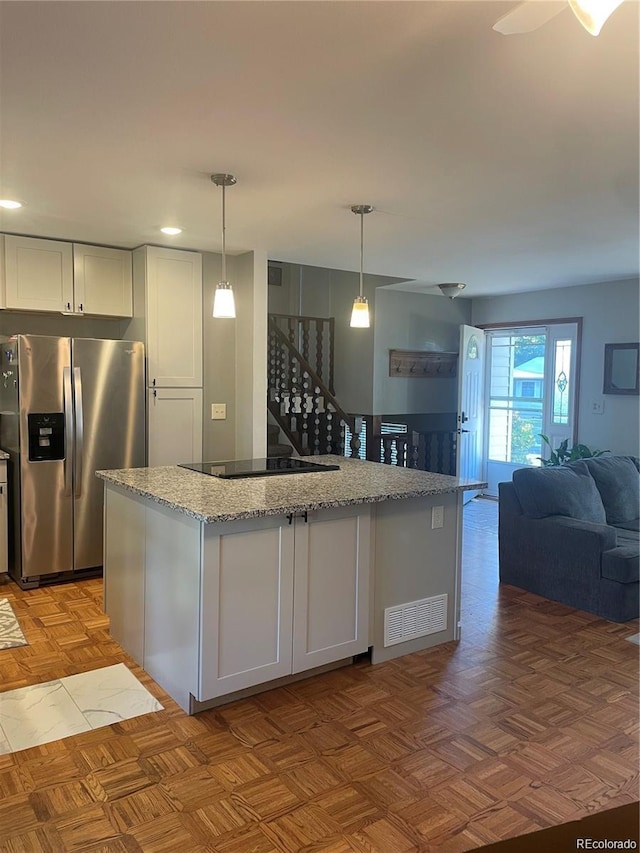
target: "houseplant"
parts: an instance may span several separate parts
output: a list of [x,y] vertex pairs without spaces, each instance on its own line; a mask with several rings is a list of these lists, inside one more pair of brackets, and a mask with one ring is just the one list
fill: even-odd
[[544,466],[558,466],[581,459],[596,457],[604,454],[610,452],[609,450],[594,450],[583,444],[579,443],[574,444],[570,449],[568,445],[568,439],[564,439],[554,451],[550,440],[547,435],[540,433],[540,437],[548,447],[550,452],[549,458],[538,457]]

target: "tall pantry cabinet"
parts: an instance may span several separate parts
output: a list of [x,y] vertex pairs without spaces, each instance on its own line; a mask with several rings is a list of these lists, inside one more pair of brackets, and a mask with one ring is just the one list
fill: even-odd
[[148,246],[142,246],[133,252],[134,318],[130,329],[145,341],[147,358],[147,442],[149,466],[173,465],[183,462],[202,461],[203,388],[202,257],[196,252]]

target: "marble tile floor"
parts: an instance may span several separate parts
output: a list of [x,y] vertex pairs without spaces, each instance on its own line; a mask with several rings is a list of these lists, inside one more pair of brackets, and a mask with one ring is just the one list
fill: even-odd
[[0,650],[26,645],[27,641],[16,618],[10,603],[6,597],[0,600]]
[[37,746],[163,709],[162,705],[154,698],[123,663],[114,665],[0,693],[0,755]]

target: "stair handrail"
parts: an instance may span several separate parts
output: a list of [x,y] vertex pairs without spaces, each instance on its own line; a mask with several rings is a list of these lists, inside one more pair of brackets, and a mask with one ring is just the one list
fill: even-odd
[[[327,357],[328,365],[328,376],[325,377],[316,370],[317,375],[324,380],[324,384],[328,387],[331,393],[335,395],[334,376],[334,357],[335,335],[335,318],[309,315],[290,314],[269,312],[269,320],[273,319],[280,330],[283,331],[278,323],[279,319],[287,321],[289,334],[290,335],[288,339],[291,343],[291,335],[293,332],[293,323],[297,326],[298,330],[302,329],[304,335],[304,324],[315,323],[317,329],[327,327],[329,336]],[[297,351],[305,358],[300,349],[296,347]]]
[[269,316],[269,329],[276,337],[299,362],[303,370],[307,373],[314,384],[318,387],[328,403],[332,406],[333,410],[340,420],[347,425],[352,434],[356,433],[356,416],[347,414],[342,408],[333,394],[325,384],[323,380],[316,372],[304,357],[300,351],[292,344],[273,319]]

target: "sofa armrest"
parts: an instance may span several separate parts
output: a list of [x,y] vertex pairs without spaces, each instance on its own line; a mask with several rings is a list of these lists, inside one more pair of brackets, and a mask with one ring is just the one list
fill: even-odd
[[563,516],[554,516],[538,519],[502,513],[499,522],[499,573],[501,582],[517,586],[556,600],[569,601],[587,601],[594,594],[601,575],[601,553],[616,546],[616,530],[606,525],[578,520]]

